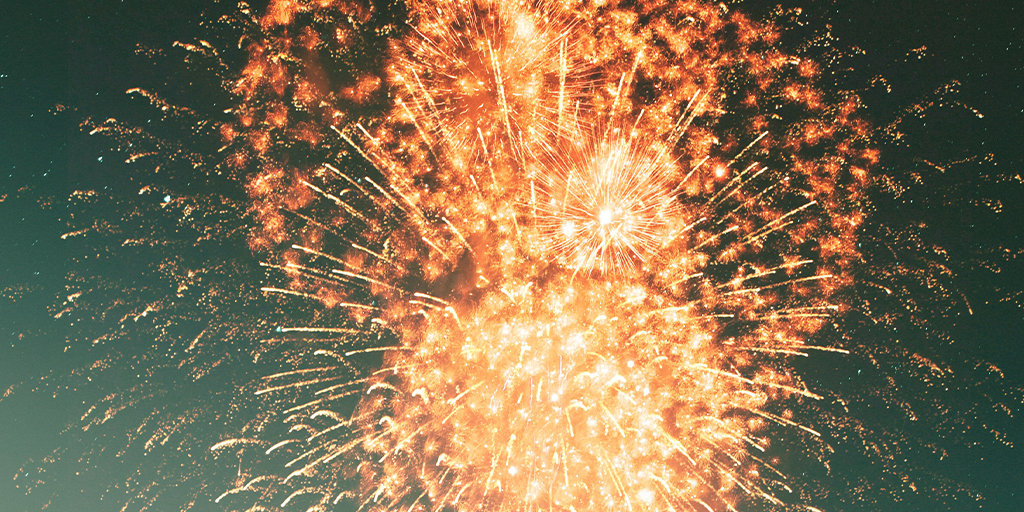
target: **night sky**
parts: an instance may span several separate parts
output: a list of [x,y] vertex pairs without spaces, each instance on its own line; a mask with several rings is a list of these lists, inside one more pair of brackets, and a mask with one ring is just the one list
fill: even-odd
[[[215,119],[224,106],[210,81],[181,63],[171,44],[206,36],[200,20],[232,7],[193,1],[170,2],[94,0],[60,4],[17,2],[4,6],[0,38],[0,304],[0,512],[42,509],[94,512],[118,509],[116,493],[102,502],[95,489],[126,478],[145,457],[133,451],[121,459],[98,457],[88,471],[72,463],[84,451],[115,450],[126,442],[107,425],[82,434],[76,426],[88,408],[112,391],[143,381],[140,391],[156,396],[165,388],[221,401],[252,368],[244,365],[245,342],[268,330],[274,319],[255,313],[268,306],[256,291],[264,278],[241,233],[229,228],[246,194],[236,182],[199,176],[178,161],[159,171],[127,165],[108,139],[84,134],[80,122],[114,117],[148,127],[164,121],[124,92],[137,85],[159,91]],[[1006,376],[998,384],[982,383],[971,392],[984,393],[1012,408],[1013,420],[990,410],[972,409],[971,394],[953,390],[935,398],[1005,435],[1012,448],[985,435],[949,438],[949,457],[939,461],[924,457],[914,463],[981,493],[981,501],[921,497],[919,501],[828,504],[823,510],[959,510],[1024,511],[1024,404],[1024,168],[1024,4],[1018,1],[804,0],[784,4],[804,7],[811,24],[786,36],[790,43],[830,28],[837,46],[864,51],[844,60],[849,67],[838,86],[859,91],[872,122],[883,126],[948,85],[944,100],[958,105],[916,121],[906,144],[883,145],[882,173],[915,177],[916,186],[899,201],[880,202],[876,214],[899,226],[922,226],[923,240],[945,248],[955,276],[952,280],[974,314],[937,315],[936,325],[951,336],[933,352],[970,369],[979,361],[993,362]],[[169,368],[146,369],[167,339],[195,337],[197,327],[180,323],[163,330],[137,322],[108,339],[96,341],[109,323],[104,319],[82,320],[60,313],[71,288],[88,285],[107,293],[91,299],[97,311],[120,293],[137,293],[139,301],[173,292],[146,263],[164,260],[177,251],[183,266],[218,261],[206,282],[243,283],[230,304],[190,306],[188,293],[169,301],[169,318],[215,318],[245,331],[224,343],[216,356],[225,362],[215,378],[182,385]],[[170,224],[163,202],[188,195],[211,213],[191,227]],[[120,217],[109,239],[64,237],[73,227]],[[111,246],[117,240],[141,234],[168,242],[148,250]],[[104,373],[82,370],[114,353],[132,364]],[[765,13],[776,3],[754,0],[733,8]],[[38,480],[55,482],[24,493],[41,464],[51,469]],[[213,242],[192,243],[203,224],[215,225]],[[166,56],[151,60],[135,52],[139,46],[166,50]],[[202,197],[212,190],[226,199],[223,208]],[[959,162],[936,174],[926,162]],[[95,191],[95,200],[74,200],[75,191]],[[1003,258],[999,273],[984,261]],[[157,400],[140,407],[165,407]],[[919,425],[922,437],[932,426]]]

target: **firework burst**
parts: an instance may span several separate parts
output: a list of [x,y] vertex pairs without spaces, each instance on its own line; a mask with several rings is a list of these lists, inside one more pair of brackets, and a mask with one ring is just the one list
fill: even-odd
[[[300,489],[328,501],[351,498],[367,509],[476,510],[730,509],[746,499],[777,503],[786,478],[765,453],[779,427],[815,437],[819,432],[795,419],[790,406],[822,398],[788,371],[788,357],[837,348],[814,346],[810,337],[843,305],[833,297],[848,283],[845,266],[857,254],[843,237],[858,226],[858,191],[872,152],[858,149],[854,99],[829,108],[808,82],[816,68],[792,57],[756,51],[773,40],[772,29],[701,3],[633,8],[453,1],[410,5],[414,29],[396,45],[388,75],[396,95],[391,115],[379,121],[347,121],[335,114],[330,129],[375,172],[362,175],[332,163],[299,176],[283,201],[272,188],[258,195],[264,207],[301,219],[302,241],[291,244],[279,268],[289,275],[290,287],[265,290],[319,300],[361,322],[371,319],[398,334],[396,345],[349,349],[341,362],[372,352],[385,354],[379,369],[347,377],[335,367],[280,373],[260,393],[311,386],[317,397],[288,409],[304,418],[335,417],[333,425],[295,420],[311,432],[284,482],[320,482]],[[807,112],[800,122],[782,122],[760,113],[716,136],[722,117],[760,111],[766,104]],[[322,478],[343,460],[355,465],[361,483],[358,491],[341,491],[343,482]],[[357,391],[362,397],[350,417],[338,417],[331,404]],[[273,229],[264,231],[256,245],[287,238]],[[635,21],[647,17],[653,32]],[[735,30],[736,44],[722,40]]]
[[661,237],[668,234],[668,222],[677,219],[672,187],[673,172],[678,170],[665,153],[654,150],[658,141],[638,141],[634,138],[613,132],[614,140],[602,142],[591,148],[570,147],[554,154],[550,161],[537,165],[547,172],[538,172],[540,183],[532,193],[530,208],[536,229],[546,241],[544,252],[557,255],[564,266],[589,272],[595,270],[604,273],[622,270],[629,270],[652,255],[660,245]]
[[[839,393],[802,380],[796,360],[827,352],[847,354],[858,345],[842,335],[863,316],[876,323],[896,321],[872,311],[882,302],[856,291],[865,275],[878,290],[911,274],[864,271],[859,246],[870,173],[879,158],[856,96],[823,92],[815,85],[824,66],[778,49],[779,29],[716,4],[697,2],[412,1],[400,7],[366,3],[274,0],[260,16],[245,6],[220,21],[244,34],[238,41],[246,61],[236,75],[210,42],[180,45],[217,72],[235,103],[216,124],[201,119],[191,131],[216,131],[216,158],[173,150],[196,168],[208,166],[244,184],[250,200],[235,213],[256,225],[247,240],[268,270],[262,300],[276,301],[275,334],[251,348],[246,364],[271,368],[213,417],[231,420],[233,435],[201,446],[206,465],[229,461],[231,475],[213,500],[227,508],[266,510],[294,508],[431,511],[816,509],[815,484],[793,475],[793,460],[830,471],[831,434],[860,440],[873,434],[859,427]],[[197,406],[180,413],[152,414],[137,428],[148,452],[202,419],[210,407]],[[191,338],[178,365],[197,382],[223,362],[205,346],[220,330],[210,328]],[[147,384],[106,398],[83,415],[86,430],[146,401]],[[111,120],[87,128],[114,136],[136,160],[170,151],[164,142],[140,143],[135,131]],[[195,506],[214,485],[194,462],[184,479],[202,480],[185,507]],[[141,502],[156,490],[140,475],[129,478]],[[154,93],[134,90],[162,109],[187,118]],[[190,271],[178,284],[179,294],[200,284]],[[232,316],[231,343],[244,330]],[[906,278],[930,284],[928,272]]]

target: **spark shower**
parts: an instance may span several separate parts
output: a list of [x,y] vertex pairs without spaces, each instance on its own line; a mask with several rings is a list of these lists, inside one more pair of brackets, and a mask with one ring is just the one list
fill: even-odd
[[[92,300],[102,288],[83,278],[58,315],[120,318],[119,327],[166,316],[157,339],[178,328],[190,334],[135,359],[101,356],[82,376],[130,366],[140,381],[91,405],[80,420],[84,436],[118,422],[126,410],[153,410],[126,428],[128,444],[164,461],[151,473],[142,467],[103,493],[140,510],[184,503],[184,509],[436,511],[735,510],[816,510],[846,487],[846,503],[869,498],[842,466],[876,463],[882,484],[912,494],[920,484],[945,497],[973,492],[900,463],[903,446],[917,442],[938,454],[943,450],[859,418],[860,405],[880,400],[906,413],[906,421],[954,415],[940,403],[933,409],[904,398],[895,379],[857,385],[821,376],[874,367],[912,368],[908,380],[938,387],[954,377],[943,362],[891,345],[898,325],[931,327],[909,295],[925,289],[949,310],[960,300],[940,257],[909,232],[872,224],[873,192],[898,186],[878,168],[884,141],[898,139],[897,123],[879,129],[866,121],[862,99],[830,82],[842,60],[824,37],[791,51],[781,44],[787,26],[800,22],[800,10],[775,9],[762,21],[743,14],[743,5],[700,2],[413,1],[398,4],[274,0],[262,10],[243,4],[208,24],[235,37],[176,43],[189,65],[218,79],[218,113],[182,107],[158,90],[131,89],[186,134],[175,137],[116,120],[85,120],[85,131],[113,139],[129,163],[157,162],[155,169],[190,168],[245,189],[236,202],[167,193],[154,209],[197,234],[164,233],[185,239],[183,253],[210,240],[242,240],[259,259],[259,277],[234,271],[235,263],[158,261],[157,270],[175,283],[175,299],[121,307]],[[171,401],[141,373],[182,370],[203,394],[225,366],[239,369],[211,404]],[[117,230],[96,222],[64,235],[94,239]],[[161,247],[160,234],[142,233],[121,245]],[[194,309],[213,319],[190,332]],[[166,193],[156,184],[139,190],[141,196]],[[91,341],[97,346],[118,339],[114,332]],[[101,449],[77,459],[84,464],[102,457]],[[166,49],[139,48],[141,54],[160,56]],[[215,140],[211,150],[191,139]]]
[[[861,190],[875,158],[855,97],[829,98],[813,85],[821,66],[774,48],[775,30],[718,5],[698,3],[613,5],[470,1],[409,3],[408,32],[390,44],[383,76],[359,76],[347,100],[353,103],[386,90],[390,107],[383,118],[362,120],[337,105],[344,100],[307,69],[289,67],[288,56],[349,44],[350,33],[325,34],[292,26],[310,6],[275,2],[260,21],[270,39],[249,45],[250,61],[233,87],[243,100],[238,121],[222,128],[239,161],[261,160],[264,171],[251,183],[264,229],[251,240],[254,248],[285,248],[270,266],[281,283],[263,290],[318,301],[351,321],[341,331],[375,323],[397,335],[395,345],[319,349],[320,364],[269,375],[259,394],[309,387],[313,396],[287,407],[301,433],[268,449],[293,452],[281,485],[303,482],[300,493],[321,495],[323,506],[350,497],[368,510],[604,510],[731,509],[744,499],[784,504],[778,495],[793,491],[767,451],[777,428],[817,437],[819,433],[792,411],[803,401],[823,399],[789,370],[789,360],[816,351],[847,352],[814,342],[814,333],[849,306],[841,299],[856,252],[851,235],[861,222]],[[297,168],[273,157],[273,141],[286,136],[317,144],[326,136],[343,142],[341,152],[365,163],[365,171],[332,162]],[[349,358],[376,351],[384,353],[379,369],[351,372]],[[336,468],[348,464],[359,477],[358,491],[342,491]],[[357,393],[361,399],[351,414],[338,415],[334,403]],[[225,494],[252,492],[265,486],[248,480]],[[285,329],[337,333],[334,327],[298,326]]]

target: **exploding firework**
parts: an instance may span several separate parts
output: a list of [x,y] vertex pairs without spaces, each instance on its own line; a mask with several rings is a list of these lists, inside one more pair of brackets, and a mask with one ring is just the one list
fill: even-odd
[[[864,318],[896,328],[901,314],[877,311],[888,302],[861,292],[865,277],[877,294],[905,291],[892,283],[942,283],[942,264],[862,268],[867,189],[879,156],[856,95],[825,92],[816,85],[823,65],[779,49],[780,29],[717,4],[446,0],[383,9],[377,4],[274,1],[259,15],[244,7],[222,20],[243,33],[244,66],[236,73],[211,43],[179,45],[220,73],[234,104],[216,124],[200,118],[189,130],[218,138],[215,159],[157,141],[141,144],[137,131],[113,121],[86,124],[91,132],[113,134],[135,160],[166,152],[196,168],[208,166],[245,184],[250,199],[200,206],[167,195],[159,209],[190,220],[193,208],[252,220],[248,244],[262,256],[270,279],[261,291],[278,306],[273,316],[250,324],[226,313],[231,292],[222,285],[200,299],[219,324],[191,334],[174,363],[197,382],[229,360],[206,341],[219,336],[237,345],[267,324],[278,326],[275,335],[255,342],[237,372],[262,364],[257,382],[223,391],[214,404],[158,407],[134,430],[148,453],[184,432],[204,453],[184,466],[181,479],[202,482],[179,500],[191,507],[208,496],[224,507],[392,510],[729,510],[753,508],[813,510],[823,491],[792,473],[796,462],[830,471],[831,438],[871,439],[838,391],[803,379],[796,360],[860,348],[850,338]],[[88,431],[161,393],[148,382],[102,399],[81,417]],[[175,279],[179,299],[230,267],[185,272],[168,260],[159,269]],[[244,230],[216,231],[219,216],[177,222],[195,228],[201,240],[238,240]],[[175,318],[174,300],[109,313],[137,321],[152,312]],[[160,492],[139,473],[125,482],[142,509]],[[228,426],[217,442],[204,443],[193,427],[209,417]],[[895,356],[929,369],[920,380],[946,378],[943,367],[910,352]],[[164,111],[190,118],[153,93],[135,90]],[[208,469],[226,461],[232,466],[220,488]],[[915,486],[886,453],[885,470]],[[891,243],[907,249],[922,245],[900,232]],[[879,396],[903,407],[889,385]],[[117,366],[113,356],[93,368]]]
[[[293,169],[292,188],[265,187],[256,194],[267,216],[292,216],[299,228],[278,222],[257,236],[256,246],[276,246],[298,232],[276,267],[289,277],[288,285],[264,290],[316,300],[358,323],[370,319],[397,334],[396,345],[347,349],[332,366],[275,373],[259,394],[309,386],[315,398],[288,408],[308,438],[283,442],[296,468],[282,481],[327,503],[349,497],[369,509],[463,510],[731,508],[746,500],[783,504],[776,492],[789,486],[767,453],[774,429],[784,428],[817,437],[818,432],[793,417],[792,406],[821,397],[789,371],[788,358],[813,350],[846,351],[812,343],[812,335],[844,306],[835,293],[850,284],[847,267],[856,254],[849,236],[860,224],[860,191],[875,154],[863,144],[866,126],[855,118],[856,98],[829,105],[811,85],[817,66],[769,49],[775,29],[703,3],[631,7],[473,1],[410,4],[411,30],[394,44],[387,86],[397,92],[389,115],[373,122],[348,120],[344,112],[330,114],[330,128],[371,171],[327,163],[311,172]],[[380,369],[350,376],[341,364],[360,353],[383,352]],[[359,490],[342,491],[344,482],[326,477],[342,460],[357,461]],[[338,416],[334,403],[356,392],[363,396],[350,416]],[[793,121],[761,113],[768,105],[794,115]],[[333,104],[329,95],[302,103]],[[303,91],[301,77],[284,81]],[[261,46],[252,62],[267,58]]]

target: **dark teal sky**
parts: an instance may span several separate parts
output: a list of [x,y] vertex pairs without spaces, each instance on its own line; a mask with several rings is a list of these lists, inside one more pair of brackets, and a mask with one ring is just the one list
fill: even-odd
[[[159,198],[135,194],[146,182],[146,174],[128,170],[106,140],[86,137],[77,127],[84,117],[138,116],[138,106],[125,98],[124,90],[139,85],[176,90],[188,89],[188,75],[169,73],[134,53],[138,44],[167,49],[174,40],[199,38],[203,2],[79,0],[68,2],[18,2],[4,6],[0,28],[0,395],[12,388],[0,405],[0,512],[40,510],[39,492],[57,494],[49,510],[95,512],[120,509],[98,499],[94,489],[142,460],[96,467],[76,482],[73,467],[50,470],[63,476],[60,485],[23,496],[28,473],[56,450],[77,450],[61,432],[107,391],[104,386],[123,389],[145,372],[112,375],[102,385],[68,375],[104,356],[109,347],[82,345],[88,336],[66,318],[54,318],[65,299],[68,269],[97,269],[118,284],[117,265],[92,266],[87,257],[93,246],[61,239],[70,222],[69,194],[88,188],[112,199],[110,208],[131,207],[132,211],[160,211]],[[925,156],[992,155],[995,163],[982,162],[986,175],[1002,175],[1004,180],[980,179],[972,166],[956,166],[956,174],[939,176],[908,197],[918,201],[878,212],[900,222],[924,221],[930,226],[926,238],[949,249],[952,258],[965,261],[994,247],[1024,249],[1024,7],[1019,1],[807,0],[786,5],[806,5],[813,18],[830,25],[839,43],[865,50],[848,77],[850,88],[882,75],[891,89],[876,87],[862,93],[869,115],[880,123],[944,85],[956,80],[960,93],[952,97],[985,116],[935,116],[913,133],[914,147],[889,147],[891,162],[911,168]],[[1020,391],[1024,376],[1024,261],[1012,260],[999,275],[973,270],[969,263],[956,279],[975,312],[948,323],[957,342],[939,351],[948,358],[994,361],[1005,373],[1005,388],[1018,388],[1006,401],[1015,405],[1016,422],[1006,422],[989,410],[970,411],[979,424],[986,424],[988,413],[1017,447],[1010,449],[996,443],[980,443],[950,451],[950,458],[927,468],[974,486],[988,498],[984,502],[942,504],[952,510],[1024,511],[1024,426]],[[994,216],[987,210],[950,208],[949,194],[973,194],[978,200],[995,198],[1003,202],[1003,212]],[[183,258],[244,258],[245,247],[224,246]],[[941,398],[951,407],[971,410],[972,403],[957,400],[955,391]],[[168,190],[187,190],[190,184],[159,177]],[[777,2],[752,1],[738,9],[765,10]],[[215,381],[190,390],[198,394],[217,392]],[[125,289],[156,290],[157,285],[133,282]],[[167,229],[157,220],[146,229]],[[92,441],[102,447],[103,430]],[[884,511],[908,510],[895,504]],[[1016,290],[1016,299],[999,302]],[[110,446],[123,441],[110,435]]]

